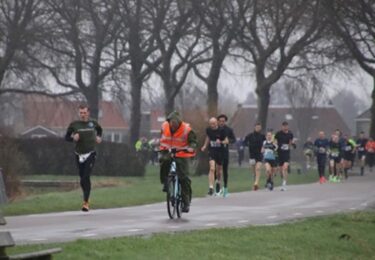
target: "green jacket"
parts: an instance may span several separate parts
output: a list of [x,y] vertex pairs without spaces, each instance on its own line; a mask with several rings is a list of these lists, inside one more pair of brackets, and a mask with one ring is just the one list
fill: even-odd
[[90,118],[87,122],[78,120],[71,123],[68,127],[65,137],[66,140],[72,142],[73,140],[72,135],[78,133],[80,137],[75,147],[75,152],[79,154],[83,154],[95,151],[96,141],[97,136],[102,137],[102,128],[97,121]]

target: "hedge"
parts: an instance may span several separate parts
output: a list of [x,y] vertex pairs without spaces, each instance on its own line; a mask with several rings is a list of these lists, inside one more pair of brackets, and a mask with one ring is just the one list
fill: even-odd
[[[18,146],[28,162],[29,168],[28,174],[74,175],[78,174],[77,171],[74,152],[74,144],[66,141],[61,138],[41,138],[39,139],[17,139]],[[145,172],[145,166],[137,157],[134,151],[128,147],[128,145],[120,143],[114,143],[104,142],[97,146],[97,159],[92,173],[93,175],[116,176],[144,176]]]

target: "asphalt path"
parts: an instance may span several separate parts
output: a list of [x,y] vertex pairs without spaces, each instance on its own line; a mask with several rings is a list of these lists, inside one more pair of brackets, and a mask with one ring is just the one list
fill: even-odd
[[288,186],[288,191],[281,191],[277,186],[274,191],[262,190],[237,193],[231,193],[228,198],[216,197],[195,198],[192,202],[190,213],[184,214],[181,219],[169,220],[166,209],[166,203],[159,203],[147,205],[121,208],[92,210],[87,213],[79,211],[6,217],[7,225],[0,228],[10,231],[17,244],[32,244],[73,241],[79,239],[97,239],[126,236],[139,235],[147,236],[154,233],[177,232],[225,227],[240,227],[252,225],[274,225],[312,216],[318,216],[366,209],[375,205],[375,172],[362,176],[350,176],[348,180],[340,183],[294,185]]

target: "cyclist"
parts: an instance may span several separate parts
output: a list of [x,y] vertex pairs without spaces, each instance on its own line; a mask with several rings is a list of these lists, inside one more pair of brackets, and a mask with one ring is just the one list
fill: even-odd
[[182,203],[183,205],[182,212],[189,212],[192,195],[191,182],[190,178],[188,177],[189,171],[189,159],[195,156],[195,149],[197,145],[197,136],[188,123],[183,122],[178,112],[174,111],[168,115],[166,120],[162,125],[160,143],[160,148],[161,152],[159,163],[160,161],[160,180],[163,185],[163,191],[167,193],[167,184],[171,161],[170,149],[176,149],[177,151],[175,157],[177,173],[181,184]]
[[[227,197],[228,193],[228,176],[229,156],[229,146],[228,144],[224,144],[223,155],[223,163],[222,168],[223,166],[223,197]],[[236,142],[236,138],[232,129],[232,128],[228,127],[226,123],[228,119],[226,115],[222,114],[217,117],[218,123],[220,128],[222,128],[225,134],[225,135],[228,139],[229,143],[234,143]]]
[[208,174],[209,188],[208,195],[212,196],[214,193],[215,172],[216,170],[216,176],[217,180],[216,185],[216,191],[219,190],[220,192],[220,187],[222,167],[224,151],[224,145],[228,144],[229,142],[223,129],[218,126],[218,122],[216,118],[213,117],[209,119],[209,126],[206,130],[206,136],[204,144],[201,149],[203,153],[208,147],[209,157],[209,176]]
[[266,139],[264,135],[265,134],[261,134],[262,128],[260,123],[256,123],[254,127],[254,131],[246,136],[244,142],[245,146],[248,146],[249,150],[249,164],[253,171],[254,179],[253,190],[255,191],[259,189],[260,170],[262,163],[263,157],[262,159],[262,154],[261,150],[262,150],[263,143]]
[[329,148],[329,142],[327,138],[325,138],[325,133],[322,131],[319,132],[319,137],[315,140],[314,144],[314,148],[317,160],[318,170],[319,175],[320,179],[319,180],[320,184],[322,184],[326,182],[325,175],[325,171],[327,155],[327,152]]
[[277,142],[278,148],[278,155],[279,165],[281,168],[283,180],[282,183],[281,191],[285,191],[287,182],[289,164],[290,160],[290,152],[291,146],[296,147],[294,141],[293,133],[289,130],[289,126],[288,122],[284,121],[282,124],[282,129],[276,133],[275,138]]
[[366,137],[365,139],[364,133],[362,130],[359,135],[359,137],[356,142],[357,147],[357,151],[358,159],[360,162],[360,173],[362,177],[364,174],[364,170],[366,158],[366,149],[365,149],[367,141],[368,141]]
[[90,118],[90,111],[88,105],[79,105],[79,114],[80,120],[74,121],[69,125],[64,139],[71,142],[75,142],[75,147],[76,161],[79,172],[80,180],[80,185],[83,192],[83,204],[81,210],[86,212],[89,211],[89,200],[91,189],[91,184],[90,177],[96,158],[95,145],[101,143],[102,129],[98,122]]
[[262,148],[262,152],[264,160],[266,171],[267,179],[266,186],[269,190],[273,191],[273,178],[276,167],[277,169],[276,158],[277,145],[273,137],[272,131],[268,131],[266,135],[266,139],[263,143]]

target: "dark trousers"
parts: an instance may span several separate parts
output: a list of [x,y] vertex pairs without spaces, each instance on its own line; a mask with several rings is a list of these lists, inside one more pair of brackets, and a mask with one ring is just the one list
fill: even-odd
[[229,158],[229,152],[227,151],[228,152],[224,152],[223,161],[223,165],[222,163],[223,169],[223,174],[224,188],[227,188],[228,180],[228,174]]
[[80,181],[80,185],[82,189],[83,193],[83,200],[85,201],[89,201],[90,194],[91,190],[91,183],[90,178],[91,172],[94,166],[96,158],[96,152],[94,152],[90,154],[90,155],[84,163],[79,162],[79,157],[80,156],[76,155],[76,160],[77,166],[79,170]]
[[[181,190],[182,200],[185,205],[189,205],[191,201],[192,196],[191,181],[189,177],[188,178],[189,170],[189,163],[188,158],[175,158],[177,170],[179,180],[181,185]],[[160,180],[162,184],[166,182],[167,180],[170,169],[171,162],[171,158],[167,155],[160,157]]]
[[325,175],[326,158],[326,155],[318,155],[317,158],[318,172],[320,177],[324,177]]

